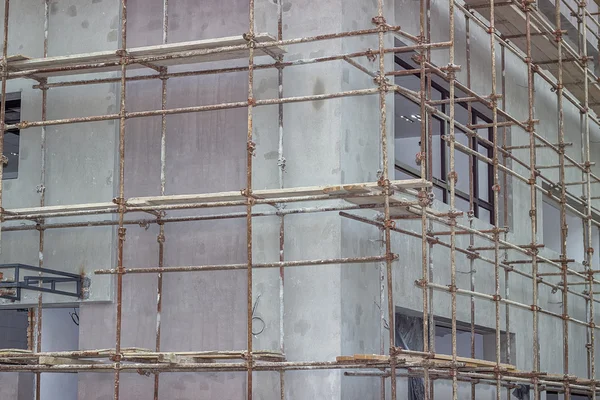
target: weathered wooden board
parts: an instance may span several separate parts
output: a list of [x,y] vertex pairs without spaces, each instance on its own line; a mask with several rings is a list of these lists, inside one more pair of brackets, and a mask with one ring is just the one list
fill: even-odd
[[[142,47],[128,49],[128,55],[133,58],[159,57],[162,59],[150,62],[152,65],[160,67],[165,66],[242,59],[248,57],[248,49],[234,49],[216,52],[217,48],[240,46],[248,43],[242,35],[235,36]],[[37,70],[35,77],[50,77],[101,72],[120,71],[121,65],[99,67],[92,64],[113,63],[119,63],[120,57],[116,51],[103,51],[99,52],[42,58],[29,58],[22,55],[8,57],[8,68],[13,72]],[[255,56],[279,55],[285,52],[279,45],[266,48],[257,47],[255,52]],[[255,36],[255,40],[260,43],[275,41],[275,37],[266,33],[262,33]],[[133,63],[128,69],[148,68],[140,64]],[[77,65],[87,65],[89,66],[75,70],[68,70],[68,68]]]

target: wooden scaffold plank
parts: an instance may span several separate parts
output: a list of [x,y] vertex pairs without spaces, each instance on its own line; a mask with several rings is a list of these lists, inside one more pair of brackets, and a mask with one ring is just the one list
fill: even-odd
[[[240,59],[248,59],[248,48],[240,49],[236,47],[247,45],[247,41],[242,35],[168,44],[131,48],[126,51],[131,59],[130,69],[148,68],[134,60],[139,59],[156,58],[151,64],[158,67]],[[117,51],[102,51],[98,52],[42,58],[29,58],[23,55],[15,55],[8,58],[8,67],[11,72],[35,71],[35,77],[52,77],[73,75],[77,74],[120,71],[120,57]],[[282,54],[286,51],[281,46],[257,47],[254,56],[277,56]],[[255,35],[255,41],[259,43],[268,43],[277,39],[268,33],[260,33]],[[87,65],[88,67],[73,69],[69,67]],[[231,49],[218,50],[216,49],[231,47]]]

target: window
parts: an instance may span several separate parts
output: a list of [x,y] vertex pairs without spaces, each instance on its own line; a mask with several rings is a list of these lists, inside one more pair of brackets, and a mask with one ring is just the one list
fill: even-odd
[[[455,169],[458,175],[455,188],[455,201],[457,209],[467,212],[471,209],[470,194],[472,182],[473,202],[472,206],[475,217],[494,224],[493,167],[489,164],[470,155],[458,148],[455,148]],[[415,155],[420,152],[421,140],[421,124],[420,109],[418,105],[400,94],[396,94],[395,103],[395,166],[397,179],[410,179],[420,177],[420,167]],[[431,175],[434,186],[433,190],[435,197],[446,204],[450,204],[450,187],[447,177],[450,170],[449,148],[442,137],[449,133],[449,124],[438,116],[433,116],[431,129],[432,137],[431,150]],[[455,127],[456,142],[488,158],[493,158],[493,131],[491,127],[482,128],[477,130],[478,137],[470,137],[459,128]],[[467,103],[455,103],[455,121],[465,126],[472,124],[488,124],[492,121],[474,107],[469,110]],[[414,91],[420,91],[420,76],[415,69],[415,74],[397,77],[396,83]],[[431,99],[436,100],[445,100],[449,98],[449,93],[442,85],[431,81],[432,90]],[[396,56],[396,69],[411,70],[413,66]],[[443,114],[449,114],[449,105],[443,104],[438,107]]]
[[[474,330],[475,352],[473,357],[471,351],[471,324],[457,320],[457,356],[490,361],[496,361],[495,345],[496,337],[494,329],[487,328],[476,325]],[[404,309],[396,314],[396,325],[395,336],[396,346],[408,350],[423,351],[423,333],[422,314],[414,311]],[[448,355],[452,355],[451,319],[435,316],[435,353]],[[507,335],[503,330],[500,334],[501,346],[501,363],[507,363],[506,346],[509,336],[511,345],[511,361],[516,358],[514,334]]]
[[[472,357],[471,350],[471,329],[457,328],[457,356],[480,359],[484,359],[483,334],[479,332],[475,331],[474,337],[475,341],[475,349],[474,357]],[[452,352],[452,342],[451,327],[436,325],[435,330],[435,344],[437,353],[450,355]]]
[[27,338],[28,316],[27,312],[21,312],[17,310],[0,310],[0,349],[27,349]]
[[[4,165],[3,176],[4,179],[15,179],[18,175],[19,153],[20,135],[20,131],[17,129],[5,131],[4,138],[4,156],[8,159],[8,163]],[[6,96],[6,100],[5,123],[8,125],[15,124],[21,122],[21,104],[20,93],[8,93]]]
[[[456,349],[458,357],[474,358],[482,360],[496,361],[496,336],[494,330],[476,325],[474,331],[474,356],[472,355],[471,342],[471,324],[457,321]],[[396,313],[395,330],[395,346],[408,350],[423,351],[423,331],[422,314],[403,308],[400,312]],[[433,351],[438,354],[452,355],[452,347],[451,320],[443,317],[435,317],[435,343]],[[419,377],[410,377],[408,381],[408,400],[422,400],[424,396],[424,386],[423,379]],[[507,341],[510,340],[511,360],[515,360],[516,356],[515,335],[500,332],[501,362],[506,364]]]
[[[472,358],[489,361],[496,361],[495,344],[496,339],[494,330],[478,326],[475,326],[473,338],[474,340],[474,355],[472,354],[471,331],[471,325],[457,320],[456,348],[458,357]],[[435,333],[435,352],[439,354],[452,355],[452,348],[451,321],[443,318],[436,318]],[[501,362],[506,363],[506,342],[508,335],[504,332],[500,332],[501,348]],[[514,335],[510,334],[511,346],[511,353],[514,348]],[[511,360],[514,360],[516,354],[511,354]]]

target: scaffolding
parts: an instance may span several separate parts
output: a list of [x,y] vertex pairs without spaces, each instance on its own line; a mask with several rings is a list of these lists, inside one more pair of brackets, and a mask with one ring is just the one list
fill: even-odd
[[[29,351],[1,350],[0,371],[36,372],[36,399],[40,399],[40,375],[55,372],[114,372],[114,399],[127,398],[120,386],[121,373],[135,371],[154,375],[154,396],[157,400],[161,373],[245,371],[248,400],[253,396],[254,371],[278,371],[281,399],[286,398],[285,372],[299,370],[341,370],[347,376],[369,376],[381,380],[381,398],[405,398],[396,391],[398,378],[422,377],[425,399],[436,398],[434,382],[442,379],[452,383],[452,399],[458,399],[458,382],[471,383],[471,398],[475,399],[477,385],[494,385],[496,398],[510,398],[512,389],[529,384],[536,400],[546,391],[587,395],[594,399],[598,396],[596,369],[595,285],[600,283],[593,261],[592,228],[600,226],[592,188],[600,179],[592,170],[590,132],[600,125],[594,110],[600,110],[600,85],[588,54],[588,34],[598,38],[598,12],[590,12],[585,1],[555,0],[555,19],[551,24],[533,0],[458,0],[448,2],[448,41],[431,41],[431,0],[420,0],[420,31],[418,37],[386,22],[384,0],[378,0],[372,28],[284,40],[282,3],[278,1],[278,34],[255,33],[255,0],[249,0],[248,31],[241,36],[168,44],[168,1],[163,2],[163,45],[132,49],[127,44],[127,0],[121,0],[120,50],[48,58],[49,0],[45,0],[44,58],[34,59],[8,55],[10,0],[5,0],[0,115],[0,152],[6,130],[41,127],[40,207],[2,209],[2,232],[38,230],[40,251],[43,255],[45,231],[58,228],[113,226],[117,228],[117,268],[97,270],[95,274],[116,275],[116,326],[114,348],[63,352],[41,352],[42,292],[30,314]],[[331,361],[286,361],[283,328],[278,351],[258,351],[253,348],[253,271],[267,267],[280,270],[279,289],[283,300],[285,268],[382,262],[381,331],[383,336],[387,320],[390,348],[377,355],[342,355]],[[343,98],[351,96],[377,96],[380,110],[379,129],[382,169],[377,181],[347,185],[286,188],[284,184],[283,104]],[[218,270],[247,270],[247,348],[231,351],[161,352],[162,277],[167,273],[213,271]],[[240,191],[185,195],[165,195],[167,115],[245,108],[248,116],[246,186]],[[118,120],[118,195],[113,202],[49,206],[45,205],[46,130],[48,126]],[[380,229],[384,245],[381,256],[286,260],[284,226],[288,214],[329,213]],[[164,259],[165,223],[234,218],[246,219],[247,262],[238,264],[167,266]],[[411,351],[397,346],[394,333],[397,299],[392,280],[399,256],[394,250],[394,240],[407,236],[421,240],[421,279],[416,282],[422,293],[423,351]],[[125,198],[125,128],[128,120],[152,116],[161,117],[160,196]],[[124,275],[155,274],[158,279],[156,346],[151,350],[121,346]],[[399,94],[420,105],[420,144],[420,179],[393,180],[387,118],[389,93]],[[248,72],[248,97],[246,101],[167,109],[167,82],[177,77]],[[307,66],[340,60],[372,77],[374,87],[326,94],[284,97],[283,76],[289,66]],[[481,161],[493,167],[493,229],[475,229],[472,215],[457,210],[455,156],[458,151],[468,154],[470,166]],[[112,114],[51,120],[47,118],[48,91],[55,87],[116,83],[120,85],[120,110]],[[254,115],[256,107],[277,105],[279,117],[279,189],[257,190],[253,187]],[[8,125],[4,122],[8,79],[29,78],[42,93],[41,119]],[[449,153],[449,212],[432,208],[433,116],[443,119],[450,130],[443,138]],[[124,264],[126,225],[158,224],[158,266],[135,268]],[[294,45],[376,34],[380,47],[359,52],[287,61],[286,50]],[[531,312],[533,369],[521,370],[512,365],[510,341],[502,348],[502,332],[511,332],[510,308]],[[527,70],[528,117],[524,122],[506,112],[505,73],[506,53],[518,58]],[[478,93],[471,89],[469,26],[482,27],[489,35],[491,93]],[[563,374],[552,374],[540,369],[540,314],[561,321],[563,329]],[[521,182],[529,188],[530,243],[512,243],[508,238],[509,181]],[[550,259],[541,255],[538,231],[540,194],[556,199],[560,206],[560,259]],[[553,143],[536,129],[534,83],[536,76],[554,88],[558,111],[558,143]],[[257,263],[252,255],[253,219],[268,216],[279,218],[279,262]],[[495,362],[480,360],[474,356],[476,300],[492,303],[495,311]],[[153,79],[162,81],[161,110],[127,111],[127,82]],[[435,353],[433,296],[440,291],[451,298],[451,356]],[[460,295],[471,299],[471,358],[457,356],[457,299]],[[573,269],[573,254],[567,254],[568,212],[584,220],[585,270]],[[581,160],[566,154],[564,106],[566,102],[581,112]],[[570,374],[570,333],[573,326],[584,327],[587,358],[587,377]],[[277,70],[279,89],[277,99],[255,99],[255,70]],[[458,103],[477,104],[490,110],[492,123],[464,125],[456,120],[455,109]],[[249,66],[170,73],[168,66],[246,58]],[[494,292],[477,291],[473,278],[475,261],[489,265],[494,271]],[[465,17],[467,66],[455,65],[457,16]],[[531,303],[511,300],[508,283],[512,275],[531,283]],[[543,286],[562,294],[562,314],[539,307],[539,287]],[[418,69],[411,71],[390,71],[385,61],[400,53],[414,53]],[[246,206],[246,211],[170,217],[167,211]],[[493,147],[491,158],[456,141],[456,129]],[[470,260],[471,288],[457,287],[457,258],[460,253]],[[576,45],[566,39],[561,17],[561,8],[568,7],[577,21]],[[570,317],[568,303],[573,297],[585,300],[587,320]],[[432,77],[447,82],[448,100],[434,100],[431,95]],[[394,83],[393,78],[410,74],[420,76],[419,92]],[[528,145],[511,146],[509,128],[518,128],[527,134]],[[540,165],[536,157],[541,150],[552,152],[560,161],[555,165]],[[449,256],[447,265],[432,265],[433,248],[443,248]],[[77,80],[76,74],[93,74],[118,71],[120,77]],[[432,62],[432,51],[446,51],[448,64],[439,67]],[[450,281],[443,284],[433,282],[434,273],[449,268]],[[409,44],[396,47],[386,46],[386,38],[398,37]],[[306,201],[325,202],[323,206],[281,208]],[[47,218],[82,217],[80,222],[46,222]],[[351,211],[371,209],[380,217],[367,218]],[[355,60],[375,59],[376,73]],[[402,225],[408,219],[421,222],[417,232]],[[467,82],[459,82],[455,74],[462,68],[467,70]],[[478,134],[478,128],[492,128],[492,140]],[[579,172],[579,180],[568,180],[567,167]],[[469,236],[470,246],[460,248],[457,237]],[[272,56],[272,63],[255,63],[257,56]],[[559,181],[550,179],[544,169],[558,171]],[[470,209],[474,203],[474,181],[470,178]],[[129,76],[129,70],[152,71],[143,75]],[[69,77],[69,81],[49,82],[48,77]],[[99,215],[117,216],[106,220],[84,218]],[[145,218],[126,218],[135,213],[146,213]],[[271,206],[271,211],[255,211],[261,205]],[[45,280],[41,275],[31,283],[41,285]],[[4,224],[10,221],[28,221],[23,225]],[[40,256],[38,268],[43,272],[44,260]],[[284,305],[281,301],[280,313],[283,326]],[[485,241],[487,246],[475,247],[476,242]]]

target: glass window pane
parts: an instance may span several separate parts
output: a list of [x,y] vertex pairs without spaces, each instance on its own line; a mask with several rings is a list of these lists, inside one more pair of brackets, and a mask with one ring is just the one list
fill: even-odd
[[400,162],[412,168],[419,169],[420,167],[416,161],[416,155],[420,152],[421,132],[420,109],[418,105],[409,100],[405,97],[400,95],[395,95],[395,110],[395,158],[397,162]]
[[480,207],[479,206],[478,217],[479,219],[486,222],[492,222],[492,213],[488,210],[484,208]]
[[[9,162],[4,166],[3,179],[12,179],[17,178],[18,174],[19,158],[19,148],[20,134],[19,130],[13,130],[5,132],[3,144],[4,144],[4,149],[3,154]],[[9,125],[19,123],[21,120],[21,102],[20,95],[15,93],[8,93],[5,108],[5,123]]]
[[3,176],[6,179],[12,179],[17,178],[19,159],[19,131],[6,131],[4,137],[4,155],[8,158],[8,163],[4,165]]
[[[409,100],[400,94],[396,94],[394,103],[395,111],[395,156],[397,163],[401,163],[412,169],[419,170],[420,166],[416,160],[416,156],[421,150],[421,123],[420,109],[419,105]],[[431,126],[427,135],[432,134],[431,152],[432,156],[432,174],[435,178],[446,180],[443,176],[442,161],[441,152],[444,146],[441,142],[441,133],[443,130],[443,122],[435,118],[431,118]],[[415,91],[419,91],[421,86],[421,81],[418,75],[395,76],[395,83],[411,90]],[[431,90],[431,98],[435,100],[442,100],[442,92],[432,87]],[[406,70],[403,66],[397,63],[395,67],[396,70]]]
[[442,176],[442,159],[441,154],[443,146],[445,146],[445,143],[442,143],[441,136],[443,125],[442,121],[432,117],[431,131],[432,137],[432,163],[433,175],[434,177],[445,181],[445,177]]
[[[455,146],[455,170],[459,176],[456,185],[456,189],[468,195],[470,187],[470,156]],[[456,142],[468,147],[469,147],[469,140],[467,136],[464,132],[455,129]]]
[[469,212],[470,210],[470,205],[469,201],[466,200],[457,196],[454,198],[456,199],[455,203],[456,207],[457,210],[462,211],[465,213]]
[[[584,238],[584,229],[583,220],[577,215],[567,212],[566,218],[568,227],[567,244],[567,254],[569,258],[575,259],[575,261],[580,263],[584,261],[585,257]],[[560,231],[557,232],[560,238]]]
[[489,202],[491,201],[489,192],[490,186],[488,171],[490,166],[486,163],[479,160],[478,163],[478,198],[484,201]]
[[[480,138],[486,139],[491,141],[493,139],[492,136],[492,132],[491,128],[487,127],[483,128],[481,128],[477,129],[477,133]],[[479,124],[480,125],[485,124],[489,124],[492,122],[491,121],[480,118],[482,117],[477,116],[476,118],[475,116],[475,124]],[[499,128],[498,134],[500,135],[501,134],[501,130]]]
[[560,243],[560,212],[554,203],[551,203],[544,201],[542,211],[543,235],[543,242],[545,247],[558,253],[560,253],[561,244]]
[[[592,228],[592,243],[596,243],[597,245],[595,246],[598,246],[600,238],[600,232],[599,228],[595,225],[593,225]],[[599,264],[600,260],[600,252],[595,250],[592,256],[592,263],[593,269],[598,269]],[[594,247],[596,248],[600,248],[600,247]]]
[[[420,91],[420,78],[418,74],[418,70],[414,70],[417,75],[412,74],[410,75],[394,76],[395,85],[396,84],[413,91]],[[401,66],[397,64],[395,66],[396,70],[406,70]]]
[[[489,193],[492,183],[489,178],[489,174],[493,167],[486,162],[478,159],[478,195],[479,199],[489,202],[491,200]],[[488,155],[488,149],[480,144],[478,146],[478,152],[483,155],[487,157]]]
[[[435,352],[442,354],[452,354],[452,341],[451,328],[440,326],[435,326]],[[457,329],[456,336],[456,342],[457,356],[462,357],[471,357],[471,332],[463,329]],[[483,338],[481,334],[475,332],[475,356],[481,358],[483,357]]]
[[433,191],[436,200],[437,200],[441,202],[444,202],[444,196],[443,198],[444,190],[436,186],[434,186]]
[[416,177],[411,174],[397,168],[395,170],[395,179],[398,180],[415,179]]
[[[455,103],[455,120],[459,123],[465,126],[469,124],[470,120],[468,110],[459,103]],[[449,115],[449,110],[447,110],[447,114]]]
[[[421,128],[420,111],[417,105],[402,96],[396,96],[395,105],[396,110],[395,121],[395,161],[414,169],[419,170],[421,166],[417,163],[416,156],[421,150]],[[442,175],[442,159],[441,155],[442,145],[441,135],[443,124],[439,119],[432,118],[431,128],[432,142],[432,172],[434,177],[439,179],[446,180]]]

